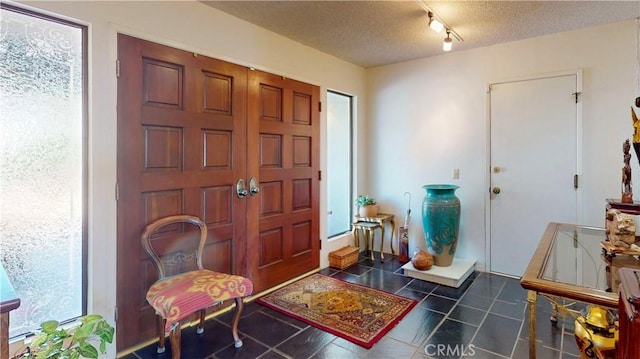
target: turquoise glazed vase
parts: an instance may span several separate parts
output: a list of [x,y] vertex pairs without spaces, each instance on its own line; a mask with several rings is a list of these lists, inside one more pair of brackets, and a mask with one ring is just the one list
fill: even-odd
[[460,186],[448,184],[432,184],[422,186],[426,191],[422,204],[422,220],[426,244],[434,258],[436,266],[446,267],[451,265],[454,257],[458,239],[460,216],[460,200],[454,193]]

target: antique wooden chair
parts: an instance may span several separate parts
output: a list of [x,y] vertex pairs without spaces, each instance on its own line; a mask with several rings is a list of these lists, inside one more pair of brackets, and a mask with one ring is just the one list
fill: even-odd
[[[207,237],[207,228],[205,223],[197,217],[188,215],[176,215],[159,219],[147,225],[142,234],[142,245],[157,268],[158,280],[152,284],[146,295],[146,299],[155,310],[159,320],[159,340],[157,353],[165,352],[165,337],[168,332],[172,349],[172,359],[180,359],[181,325],[180,321],[199,311],[200,321],[197,328],[197,334],[203,333],[206,309],[229,299],[234,299],[236,307],[232,325],[232,331],[235,347],[239,349],[243,344],[238,335],[238,325],[243,307],[243,298],[250,295],[253,289],[252,281],[244,277],[204,269],[202,263],[203,251]],[[199,228],[199,235],[194,236],[195,231],[189,231],[192,226]],[[183,242],[191,245],[192,250],[187,249]]]

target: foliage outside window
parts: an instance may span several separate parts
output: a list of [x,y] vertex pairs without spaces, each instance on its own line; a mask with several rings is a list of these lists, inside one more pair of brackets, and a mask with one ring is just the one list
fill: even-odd
[[85,111],[86,28],[2,4],[0,17],[0,259],[21,301],[20,307],[11,313],[9,337],[13,337],[28,333],[37,328],[46,320],[66,322],[85,313],[86,216]]

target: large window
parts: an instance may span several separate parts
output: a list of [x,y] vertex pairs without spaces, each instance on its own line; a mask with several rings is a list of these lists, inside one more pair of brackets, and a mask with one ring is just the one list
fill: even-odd
[[328,90],[327,97],[327,119],[328,123],[327,138],[327,188],[328,198],[327,202],[328,214],[328,236],[332,237],[346,232],[350,230],[353,206],[351,202],[352,174],[352,157],[351,153],[352,139],[352,117],[353,97]]
[[64,322],[86,313],[85,285],[86,281],[86,130],[86,29],[81,26],[47,17],[3,4],[0,10],[0,260],[21,301],[20,307],[11,313],[9,337],[27,334],[46,320],[53,319]]

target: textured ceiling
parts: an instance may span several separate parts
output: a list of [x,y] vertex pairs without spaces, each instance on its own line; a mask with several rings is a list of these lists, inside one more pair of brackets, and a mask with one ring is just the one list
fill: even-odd
[[640,0],[630,1],[371,1],[203,1],[207,5],[311,47],[360,66],[367,68],[442,54],[442,42],[445,33],[437,34],[428,28],[428,18],[425,8],[430,9],[462,38],[463,42],[453,41],[453,52],[603,24],[633,19],[640,17]]

